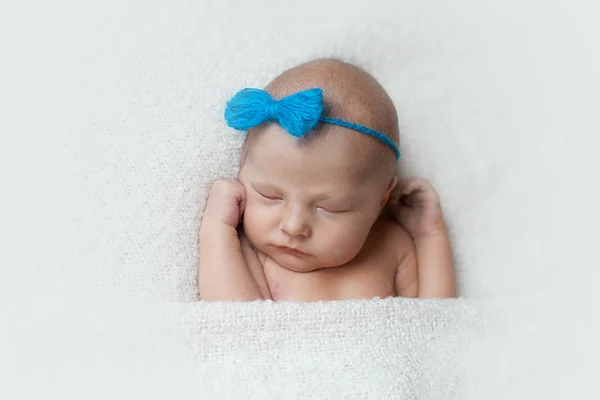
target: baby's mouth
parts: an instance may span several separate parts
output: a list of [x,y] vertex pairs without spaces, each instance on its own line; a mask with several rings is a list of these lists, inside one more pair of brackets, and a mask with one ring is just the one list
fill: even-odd
[[302,256],[307,254],[297,249],[291,247],[285,246],[275,246],[275,247],[284,252],[294,255]]

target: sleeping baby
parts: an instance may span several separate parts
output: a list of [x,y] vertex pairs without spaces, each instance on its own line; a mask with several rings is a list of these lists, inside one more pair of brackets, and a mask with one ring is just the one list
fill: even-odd
[[237,180],[215,181],[209,194],[199,233],[199,256],[198,289],[202,300],[247,301],[259,299],[313,301],[388,297],[392,296],[434,298],[455,297],[455,285],[451,250],[438,195],[427,180],[418,178],[399,180],[396,175],[396,164],[399,157],[397,112],[389,96],[376,80],[362,69],[337,60],[323,59],[303,64],[286,71],[262,89],[243,89],[226,104],[225,117],[229,126],[246,133]]

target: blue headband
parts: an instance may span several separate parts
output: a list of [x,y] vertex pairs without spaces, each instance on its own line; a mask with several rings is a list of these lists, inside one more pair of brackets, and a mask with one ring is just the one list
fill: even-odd
[[225,111],[225,118],[229,126],[235,129],[244,131],[270,121],[276,121],[290,134],[296,137],[301,137],[314,128],[318,122],[334,124],[358,131],[375,138],[391,148],[394,152],[398,161],[400,152],[397,146],[385,135],[364,126],[338,119],[322,116],[323,110],[323,96],[322,89],[316,88],[306,90],[290,95],[279,100],[274,100],[267,91],[258,89],[246,88],[235,94],[227,104]]

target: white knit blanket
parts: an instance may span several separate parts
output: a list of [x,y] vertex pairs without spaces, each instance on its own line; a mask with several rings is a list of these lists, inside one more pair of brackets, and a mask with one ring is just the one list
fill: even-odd
[[[223,399],[459,399],[600,398],[594,380],[598,362],[597,295],[598,147],[598,70],[595,13],[580,2],[397,0],[268,1],[116,1],[89,2],[58,0],[50,2],[10,2],[0,8],[0,263],[0,398]],[[242,87],[261,87],[286,68],[322,55],[340,57],[368,69],[387,89],[399,110],[403,174],[427,176],[440,192],[454,247],[461,300],[434,301],[397,299],[310,303],[200,303],[196,291],[197,231],[210,185],[215,179],[235,176],[241,138],[223,123],[223,104]]]

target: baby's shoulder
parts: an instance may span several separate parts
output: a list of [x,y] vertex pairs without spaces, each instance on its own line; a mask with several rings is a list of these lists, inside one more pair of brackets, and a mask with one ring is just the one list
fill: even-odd
[[372,240],[375,240],[379,242],[387,248],[396,253],[398,260],[402,259],[407,254],[410,252],[414,252],[414,245],[410,236],[406,230],[398,223],[392,220],[384,218],[380,218],[374,225],[371,231]]
[[379,218],[375,223],[372,228],[371,232],[380,237],[410,241],[411,239],[408,233],[400,224],[393,220],[385,218]]
[[266,259],[266,256],[255,248],[249,240],[245,234],[242,228],[238,228],[238,236],[240,241],[240,245],[242,250],[242,253],[247,262],[258,261],[262,267],[263,266]]

